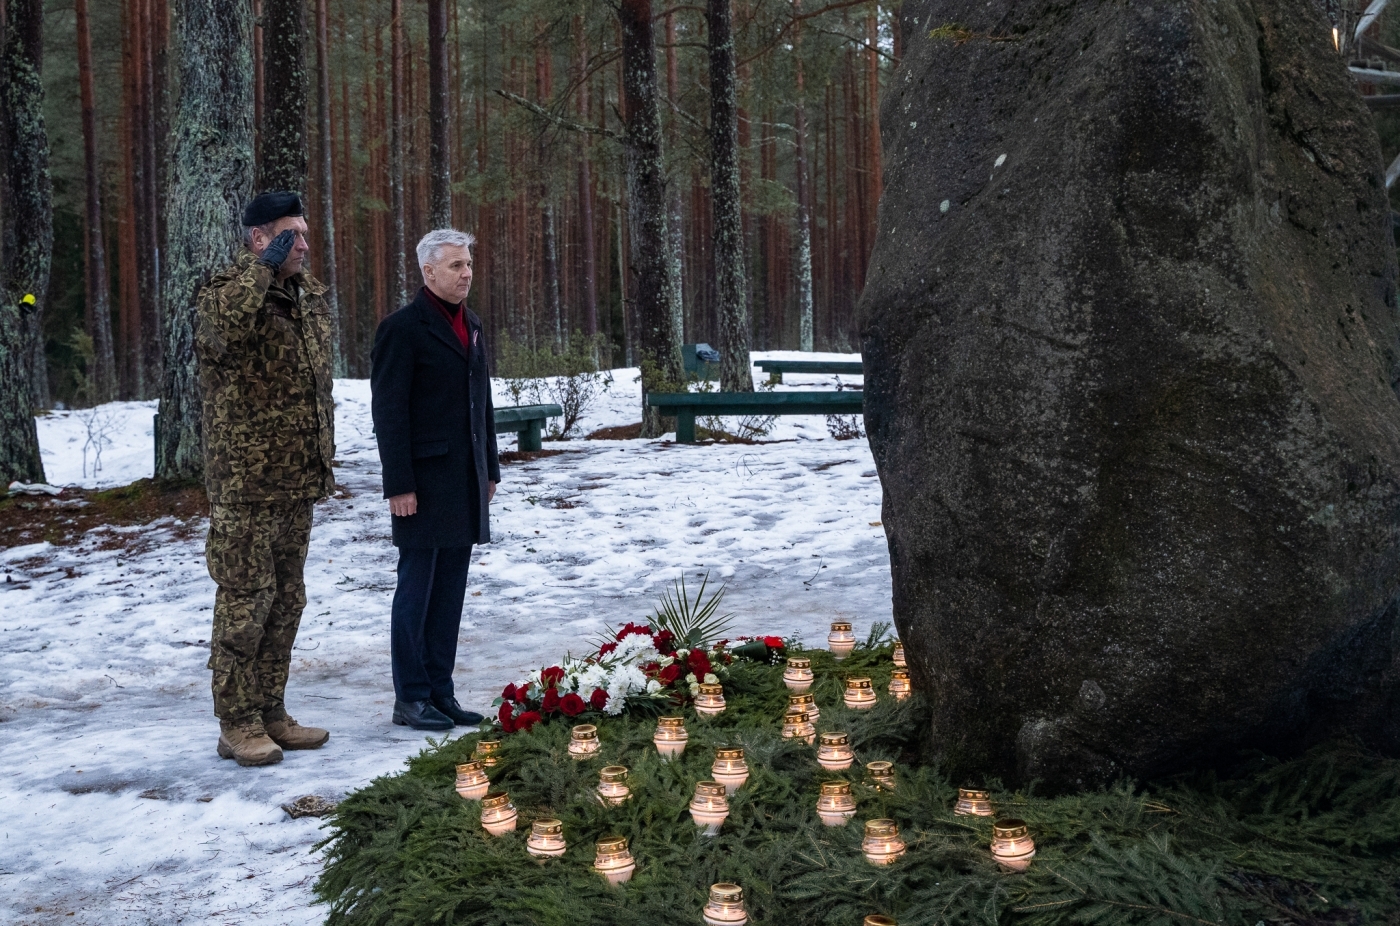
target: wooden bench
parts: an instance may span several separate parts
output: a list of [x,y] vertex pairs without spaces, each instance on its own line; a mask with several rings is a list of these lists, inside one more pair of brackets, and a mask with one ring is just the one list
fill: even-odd
[[647,406],[658,409],[662,415],[677,418],[677,443],[695,444],[695,420],[697,415],[715,416],[736,415],[750,416],[863,414],[863,392],[853,391],[811,391],[732,393],[699,392],[646,394],[645,401]]
[[765,359],[755,361],[755,365],[770,376],[770,381],[781,383],[785,372],[810,374],[838,374],[861,375],[863,371],[863,363],[859,361],[838,361]]
[[497,435],[514,432],[518,435],[518,451],[538,451],[542,449],[542,432],[547,418],[563,416],[563,409],[558,404],[543,404],[498,408],[494,410],[494,430]]

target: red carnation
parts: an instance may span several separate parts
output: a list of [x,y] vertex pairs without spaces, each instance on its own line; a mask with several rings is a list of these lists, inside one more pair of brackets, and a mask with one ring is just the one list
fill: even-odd
[[545,687],[551,687],[563,680],[565,673],[563,669],[557,666],[553,666],[543,670],[542,675],[542,682]]
[[664,687],[672,684],[681,676],[683,669],[679,663],[674,663],[660,670],[658,677]]
[[704,676],[711,671],[711,665],[709,659],[703,651],[697,648],[691,651],[689,657],[688,661],[690,669],[698,678],[703,679]]
[[573,717],[578,715],[584,711],[587,707],[586,703],[580,696],[575,693],[570,693],[563,696],[560,702],[560,709],[566,716]]
[[595,689],[590,697],[589,702],[592,708],[600,711],[604,709],[608,698],[606,690],[599,688]]
[[668,655],[674,652],[674,634],[668,630],[662,630],[653,637],[653,645],[658,651],[664,655]]
[[766,636],[762,638],[765,645],[772,649],[782,649],[784,646],[783,638],[776,636]]
[[516,726],[513,717],[513,708],[510,702],[503,703],[498,714],[498,720],[504,732],[508,733],[515,732]]
[[641,666],[643,674],[649,677],[654,677],[660,670],[660,664],[657,662],[651,662]]
[[559,708],[561,699],[558,692],[557,688],[551,686],[544,694],[542,704],[542,710],[545,714],[556,712]]
[[605,656],[616,650],[617,646],[617,642],[609,642],[602,645],[599,650],[599,656]]
[[616,638],[619,641],[630,635],[642,635],[651,636],[651,630],[649,626],[636,624],[629,622],[617,633]]
[[541,713],[534,711],[526,711],[519,716],[516,720],[516,729],[522,731],[526,731],[530,730],[532,726],[542,720]]

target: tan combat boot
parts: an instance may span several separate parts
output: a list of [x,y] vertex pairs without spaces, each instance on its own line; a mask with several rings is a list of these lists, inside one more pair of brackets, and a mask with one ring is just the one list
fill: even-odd
[[303,750],[320,748],[329,738],[329,732],[324,729],[299,725],[290,715],[280,720],[265,722],[266,732],[277,745],[288,750]]
[[241,724],[221,724],[221,732],[217,749],[220,757],[235,759],[240,766],[263,766],[280,762],[283,757],[282,749],[270,738],[261,722],[254,721]]

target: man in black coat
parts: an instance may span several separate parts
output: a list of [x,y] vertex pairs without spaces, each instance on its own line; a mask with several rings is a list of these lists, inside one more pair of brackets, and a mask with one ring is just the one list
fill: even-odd
[[464,304],[472,279],[472,236],[452,229],[430,231],[416,246],[425,284],[412,302],[385,318],[378,327],[372,354],[372,413],[383,475],[384,493],[390,504],[393,543],[399,548],[398,581],[392,607],[391,650],[396,700],[392,722],[430,731],[480,723],[483,715],[462,709],[455,697],[452,675],[472,544],[489,542],[489,505],[500,479],[490,383],[481,322]]

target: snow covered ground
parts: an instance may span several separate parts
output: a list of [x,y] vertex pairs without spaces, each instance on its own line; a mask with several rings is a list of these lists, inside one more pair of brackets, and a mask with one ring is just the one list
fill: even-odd
[[[371,430],[367,381],[337,381],[338,478],[349,494],[319,505],[307,569],[308,599],[289,684],[289,708],[298,719],[333,730],[328,746],[265,769],[243,769],[217,758],[205,663],[213,593],[200,540],[179,540],[166,524],[131,530],[124,546],[98,531],[78,546],[0,549],[0,852],[0,922],[21,924],[320,923],[325,911],[312,902],[319,820],[291,820],[279,806],[307,793],[334,799],[398,768],[425,745],[425,735],[393,726],[387,621],[396,564]],[[506,466],[493,511],[494,542],[475,551],[456,672],[460,700],[481,710],[517,673],[555,659],[610,625],[642,617],[677,577],[721,579],[742,632],[796,634],[819,645],[832,618],[851,619],[859,632],[890,616],[888,555],[880,522],[880,490],[865,440],[833,441],[822,418],[783,418],[761,445],[680,446],[667,441],[573,441],[545,444],[563,454]],[[40,438],[50,482],[91,486],[121,485],[151,473],[150,403],[115,403],[92,412],[57,412],[40,419]],[[581,433],[640,421],[636,371],[618,370],[608,392],[582,423]],[[784,388],[833,388],[836,378],[788,376]],[[101,470],[94,474],[94,430],[106,435]],[[498,383],[497,404],[512,404]]]

